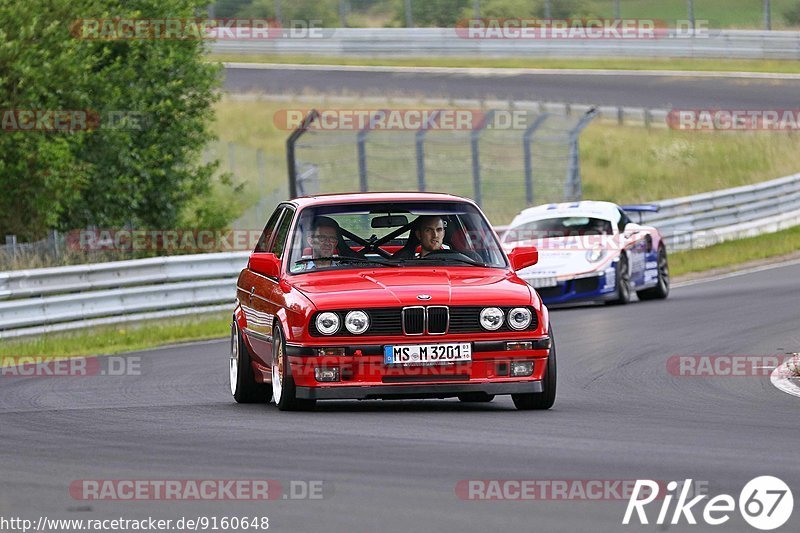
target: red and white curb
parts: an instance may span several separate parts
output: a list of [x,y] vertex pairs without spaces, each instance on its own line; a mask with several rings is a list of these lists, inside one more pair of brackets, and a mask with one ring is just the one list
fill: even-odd
[[792,359],[785,362],[775,368],[770,377],[770,381],[775,387],[784,392],[793,396],[800,397],[800,378],[794,369],[800,368],[800,357],[797,356]]

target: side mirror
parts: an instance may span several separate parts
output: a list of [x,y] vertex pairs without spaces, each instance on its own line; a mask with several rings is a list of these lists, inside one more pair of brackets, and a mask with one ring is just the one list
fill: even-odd
[[532,246],[521,246],[512,249],[508,254],[510,260],[514,271],[519,271],[534,265],[538,262],[538,251],[536,247]]
[[273,278],[278,278],[280,273],[280,267],[281,261],[274,253],[267,253],[257,252],[251,254],[248,265],[249,269],[259,274]]

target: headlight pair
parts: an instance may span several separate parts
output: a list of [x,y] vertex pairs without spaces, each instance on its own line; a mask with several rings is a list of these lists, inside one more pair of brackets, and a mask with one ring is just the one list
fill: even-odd
[[[495,331],[501,328],[506,318],[506,316],[502,309],[495,307],[490,307],[482,310],[480,314],[480,323],[483,328],[490,331]],[[524,330],[531,324],[532,318],[532,313],[528,308],[522,307],[510,309],[507,318],[509,327],[514,330]]]
[[[358,335],[366,332],[370,324],[369,317],[366,312],[360,310],[348,311],[345,316],[344,323],[345,327],[350,333]],[[324,312],[317,315],[315,323],[317,331],[324,335],[332,335],[339,331],[341,324],[341,320],[338,314],[333,312]]]

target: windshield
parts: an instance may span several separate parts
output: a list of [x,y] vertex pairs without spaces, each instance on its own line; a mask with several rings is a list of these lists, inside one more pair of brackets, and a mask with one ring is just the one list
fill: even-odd
[[588,217],[576,217],[572,216],[542,219],[528,222],[512,228],[503,237],[503,243],[510,243],[560,237],[579,237],[589,235],[613,235],[613,228],[611,222],[603,219]]
[[507,264],[494,234],[480,211],[470,204],[455,202],[372,202],[368,203],[332,205],[307,208],[302,211],[291,238],[291,250],[289,260],[289,271],[294,274],[322,270],[364,268],[394,268],[448,264],[456,266],[506,268]]

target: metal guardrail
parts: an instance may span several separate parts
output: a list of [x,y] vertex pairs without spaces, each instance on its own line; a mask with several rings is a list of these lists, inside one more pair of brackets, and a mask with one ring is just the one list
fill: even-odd
[[758,234],[758,223],[762,222],[766,227],[783,220],[790,220],[800,214],[800,174],[761,183],[655,202],[660,208],[659,213],[643,213],[643,221],[659,228],[664,235],[670,248],[676,250],[705,247],[732,238],[738,238],[743,227],[751,234]]
[[[249,251],[167,257],[0,273],[0,339],[74,329],[101,324],[111,324],[232,309],[236,276],[246,264]],[[655,202],[661,207],[659,213],[643,213],[643,222],[657,226],[665,236],[671,250],[704,247],[726,240],[775,231],[800,224],[800,173],[763,183]]]
[[800,31],[709,30],[694,36],[672,30],[659,38],[645,39],[484,39],[464,38],[453,28],[339,28],[319,30],[317,37],[234,40],[219,40],[211,44],[211,52],[223,54],[309,54],[335,56],[432,56],[507,57],[663,57],[689,58],[776,59],[800,59]]

